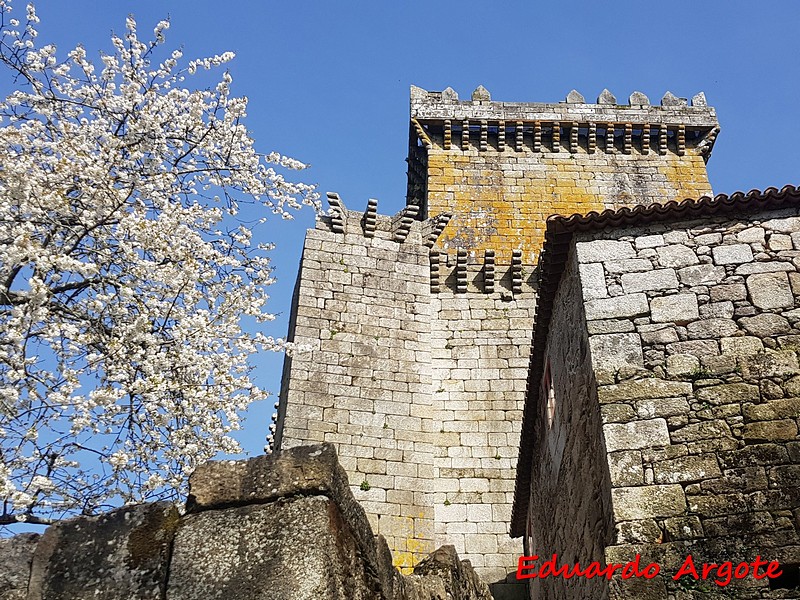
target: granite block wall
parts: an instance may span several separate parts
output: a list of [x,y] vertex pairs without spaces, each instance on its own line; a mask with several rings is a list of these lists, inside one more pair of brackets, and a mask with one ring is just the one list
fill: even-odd
[[432,297],[431,344],[432,391],[439,412],[438,430],[434,432],[434,505],[436,544],[452,543],[463,558],[469,559],[478,572],[490,582],[500,581],[516,571],[516,562],[522,551],[521,540],[509,538],[509,526],[523,402],[525,394],[536,293],[527,285],[519,295],[500,285],[495,293],[487,294],[476,291],[459,294],[448,288]]
[[275,445],[278,449],[319,442],[335,443],[341,464],[349,474],[352,492],[365,508],[375,533],[384,535],[399,566],[408,567],[434,549],[434,512],[430,497],[434,482],[432,431],[439,431],[431,390],[431,362],[429,269],[427,249],[421,244],[419,222],[410,231],[408,243],[395,242],[392,219],[378,216],[373,237],[365,236],[360,214],[345,211],[341,213],[342,233],[335,232],[333,219],[324,219],[307,234],[295,298],[290,339],[302,346],[287,363],[279,405]]
[[[611,487],[602,439],[602,424],[582,304],[578,264],[573,251],[565,270],[554,303],[546,354],[549,364],[547,379],[551,382],[554,402],[549,406],[546,385],[538,391],[539,407],[535,429],[536,449],[533,456],[532,482],[527,529],[526,556],[540,555],[539,565],[556,553],[560,564],[587,564],[593,561],[603,562],[605,547],[613,542],[614,530],[611,509]],[[531,597],[564,600],[579,598],[603,599],[608,597],[608,582],[601,578],[590,579],[577,577],[568,580],[559,578],[530,579]],[[532,398],[538,392],[531,390]]]
[[797,583],[757,581],[750,577],[721,588],[712,581],[671,580],[689,553],[697,562],[752,561],[756,556],[777,561],[795,573],[800,560],[800,366],[798,359],[800,336],[800,220],[797,209],[723,221],[707,221],[583,235],[576,244],[593,367],[596,374],[610,478],[616,542],[606,552],[607,561],[624,562],[637,553],[660,564],[665,577],[614,584],[612,598],[698,598],[721,593],[727,598],[797,598]]
[[435,264],[429,253],[436,221],[409,221],[404,236],[396,236],[403,218],[375,215],[375,232],[365,230],[363,215],[342,208],[341,219],[325,218],[308,234],[296,294],[291,339],[302,346],[287,362],[278,413],[275,446],[281,448],[322,441],[335,443],[355,497],[363,504],[374,530],[386,538],[397,566],[408,570],[440,544],[451,544],[501,596],[513,577],[523,544],[508,535],[522,407],[525,392],[535,301],[532,265],[497,265],[489,276],[485,265],[434,252]]

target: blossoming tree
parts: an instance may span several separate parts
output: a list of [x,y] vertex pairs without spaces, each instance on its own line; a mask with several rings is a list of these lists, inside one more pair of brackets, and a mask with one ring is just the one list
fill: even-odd
[[267,246],[252,243],[252,232],[236,216],[247,201],[286,218],[302,204],[318,204],[313,187],[288,181],[279,173],[306,165],[277,154],[259,155],[243,124],[247,101],[230,95],[231,76],[225,71],[215,88],[192,92],[183,79],[230,61],[232,53],[184,63],[180,52],[163,52],[165,21],[156,26],[152,43],[140,41],[133,18],[128,18],[124,37],[112,37],[113,50],[95,67],[80,46],[60,60],[53,46],[38,43],[36,10],[29,4],[24,22],[14,19],[9,1],[1,2],[0,60],[10,71],[18,88],[0,104],[0,493],[0,525],[20,521],[45,523],[68,514],[89,514],[120,503],[179,496],[188,471],[218,452],[235,452],[238,446],[229,434],[238,427],[240,411],[265,394],[249,379],[248,359],[255,350],[284,348],[283,343],[242,328],[243,319],[257,322],[272,318],[265,310],[265,287],[271,283]]

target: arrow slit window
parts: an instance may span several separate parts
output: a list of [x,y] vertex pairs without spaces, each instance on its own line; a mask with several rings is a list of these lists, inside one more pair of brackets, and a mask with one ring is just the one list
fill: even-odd
[[552,382],[550,363],[548,358],[545,370],[544,376],[542,380],[542,395],[546,403],[546,409],[548,429],[552,429],[555,417],[556,409],[556,402],[555,393]]

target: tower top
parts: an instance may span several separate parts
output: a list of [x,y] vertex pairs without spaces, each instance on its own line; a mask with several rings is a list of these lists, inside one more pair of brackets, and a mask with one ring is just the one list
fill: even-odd
[[579,92],[572,90],[561,103],[528,103],[492,101],[489,91],[481,85],[472,94],[470,100],[459,100],[458,94],[450,87],[442,91],[429,91],[411,85],[411,118],[421,121],[452,119],[561,122],[639,124],[684,126],[689,129],[710,130],[718,126],[715,108],[708,106],[703,91],[697,94],[690,99],[677,97],[668,91],[662,98],[659,105],[651,105],[647,96],[640,92],[633,92],[628,99],[628,104],[619,104],[615,96],[606,89],[598,97],[596,103],[587,103]]
[[523,103],[494,101],[486,87],[480,86],[464,101],[451,87],[436,93],[411,86],[407,205],[417,205],[420,219],[446,213],[453,216],[436,245],[436,252],[466,251],[468,261],[479,261],[486,251],[493,251],[499,264],[512,261],[515,252],[522,255],[523,262],[534,264],[543,239],[544,225],[548,215],[580,213],[703,196],[711,193],[705,166],[719,131],[716,113],[701,92],[689,100],[667,92],[656,106],[643,93],[634,91],[623,105],[605,88],[594,103],[587,103],[583,95],[573,89],[562,103]]

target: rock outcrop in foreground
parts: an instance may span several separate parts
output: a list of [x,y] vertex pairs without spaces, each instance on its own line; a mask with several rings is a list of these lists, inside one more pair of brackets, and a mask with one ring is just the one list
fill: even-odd
[[161,503],[124,507],[101,517],[80,517],[51,526],[42,536],[26,534],[0,543],[0,599],[75,600],[89,597],[100,600],[162,599],[171,600],[319,600],[491,600],[489,589],[474,572],[468,561],[460,561],[451,545],[440,548],[419,565],[411,576],[402,576],[392,565],[392,556],[383,538],[374,536],[363,509],[353,497],[332,445],[297,447],[275,456],[209,463],[199,468],[191,478],[187,514],[181,517],[171,504]]

